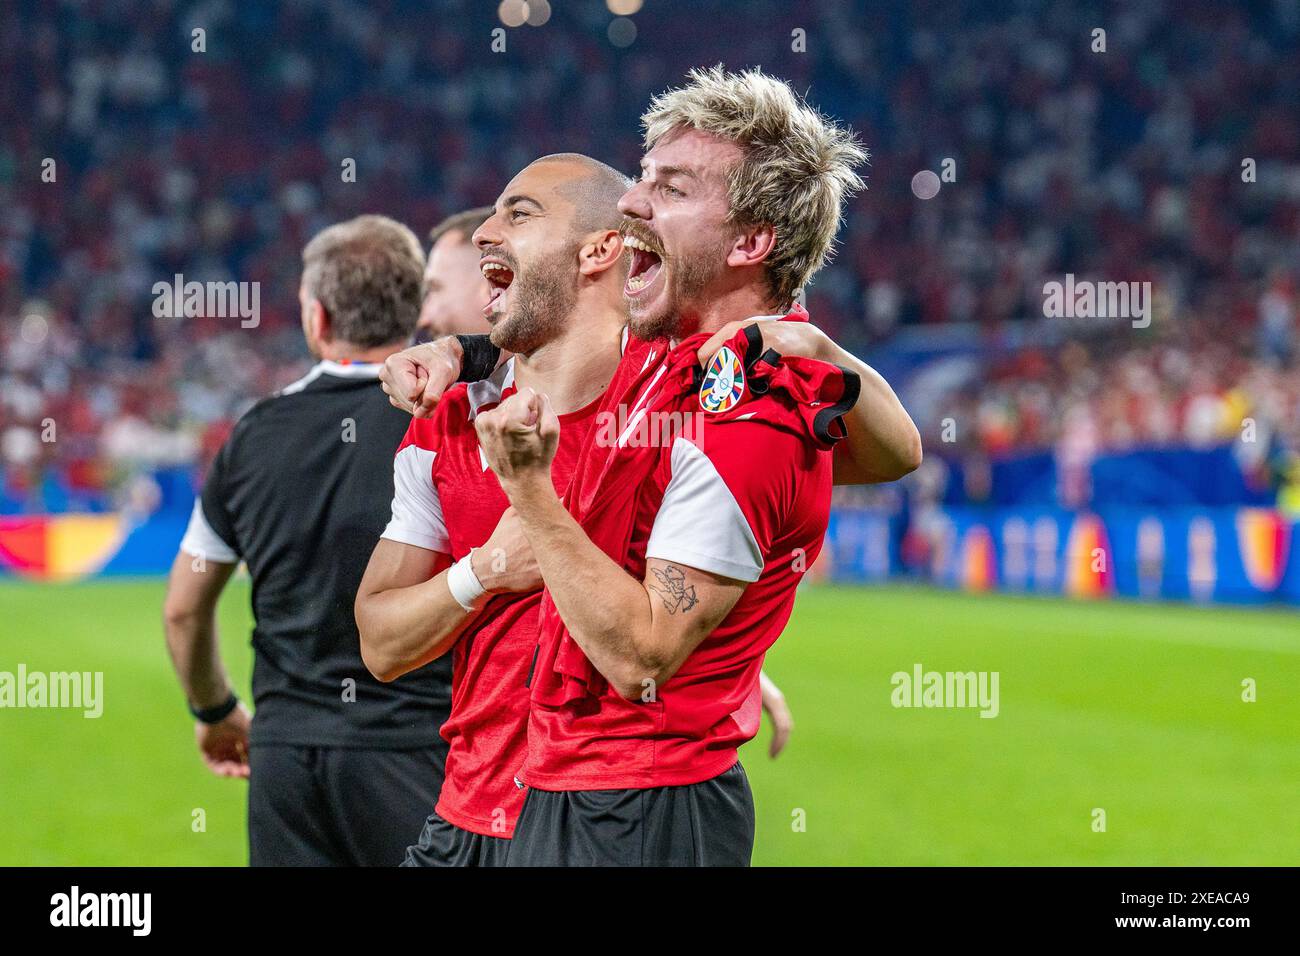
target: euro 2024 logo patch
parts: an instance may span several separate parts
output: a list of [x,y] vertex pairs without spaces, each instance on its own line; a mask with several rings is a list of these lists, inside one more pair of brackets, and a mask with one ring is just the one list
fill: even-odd
[[707,412],[724,412],[738,404],[744,394],[745,382],[743,365],[737,355],[727,346],[723,346],[710,361],[700,388],[700,405]]

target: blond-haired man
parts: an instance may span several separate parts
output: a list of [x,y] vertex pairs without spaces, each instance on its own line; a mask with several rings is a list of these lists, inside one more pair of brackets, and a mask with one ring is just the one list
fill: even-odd
[[[791,300],[829,255],[846,197],[862,184],[854,169],[866,156],[852,137],[802,102],[785,83],[756,71],[734,74],[718,69],[692,72],[688,84],[657,97],[643,118],[647,138],[641,178],[620,200],[631,259],[624,290],[637,347],[629,345],[601,407],[621,424],[613,436],[586,444],[562,502],[548,476],[561,425],[547,396],[524,389],[475,420],[480,445],[519,519],[546,586],[531,693],[527,760],[520,775],[528,790],[509,861],[511,865],[744,865],[752,852],[754,804],[735,750],[758,730],[761,661],[789,618],[799,577],[815,558],[826,530],[838,418],[858,403],[862,380],[883,421],[856,421],[857,449],[844,466],[862,480],[896,477],[917,466],[920,452],[914,426],[879,378],[799,320],[746,329],[749,316],[775,314],[807,319]],[[699,421],[666,441],[644,441],[640,426],[692,415]],[[777,355],[782,350],[836,360],[839,367]]]

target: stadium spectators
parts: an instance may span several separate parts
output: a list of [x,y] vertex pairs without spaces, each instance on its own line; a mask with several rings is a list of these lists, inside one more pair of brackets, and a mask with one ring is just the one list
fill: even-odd
[[[135,476],[155,466],[206,461],[250,399],[297,379],[309,365],[296,324],[296,250],[321,226],[363,212],[388,213],[422,233],[449,213],[491,200],[511,171],[542,152],[580,150],[633,170],[641,146],[628,134],[648,96],[695,64],[758,64],[809,89],[814,103],[855,127],[874,153],[868,192],[852,205],[837,261],[808,292],[810,310],[835,338],[869,357],[905,332],[920,339],[968,322],[994,346],[1009,326],[1042,320],[1043,284],[1067,273],[1154,283],[1158,306],[1151,330],[1073,327],[1060,347],[989,348],[953,387],[932,389],[923,364],[900,390],[935,452],[970,456],[1048,448],[1075,462],[1102,451],[1162,445],[1201,447],[1230,440],[1253,418],[1258,442],[1241,446],[1248,467],[1289,475],[1300,458],[1300,376],[1295,365],[1300,185],[1300,5],[1288,0],[1231,8],[1208,0],[1162,3],[1027,4],[1007,11],[966,0],[874,4],[856,11],[834,0],[750,4],[757,31],[700,31],[723,3],[644,4],[631,46],[613,45],[603,4],[555,5],[549,23],[508,30],[506,54],[489,52],[496,4],[217,3],[62,5],[20,0],[0,12],[0,342],[0,512],[113,507],[139,494]],[[254,330],[228,318],[155,318],[151,285],[174,277],[261,283],[261,314]],[[910,188],[915,172],[949,170],[937,197],[922,201]],[[954,442],[935,441],[947,416],[963,422]]]

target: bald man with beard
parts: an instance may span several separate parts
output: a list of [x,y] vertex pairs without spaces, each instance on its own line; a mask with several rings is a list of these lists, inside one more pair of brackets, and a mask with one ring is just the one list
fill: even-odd
[[[453,657],[453,714],[442,730],[449,743],[446,780],[438,804],[405,865],[499,865],[505,862],[524,793],[515,779],[527,751],[528,673],[535,644],[541,580],[495,476],[482,463],[473,419],[523,387],[551,394],[567,428],[551,472],[557,494],[567,486],[573,462],[596,422],[595,409],[622,355],[626,321],[622,292],[626,269],[616,204],[630,182],[612,168],[577,153],[540,158],[513,179],[473,238],[492,291],[484,312],[494,345],[513,354],[488,380],[448,390],[431,417],[416,418],[396,456],[393,519],[373,555],[355,603],[364,659],[377,678],[390,680],[450,652]],[[792,722],[779,690],[768,681],[765,701],[774,722],[773,757],[783,746]]]

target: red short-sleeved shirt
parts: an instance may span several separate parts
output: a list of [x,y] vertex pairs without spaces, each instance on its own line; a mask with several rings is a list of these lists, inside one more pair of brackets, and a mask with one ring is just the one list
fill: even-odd
[[[640,494],[625,569],[641,580],[649,556],[749,582],[741,598],[720,625],[693,651],[652,702],[628,701],[608,686],[599,694],[557,705],[535,678],[529,721],[528,759],[522,777],[528,785],[548,790],[645,788],[696,783],[720,774],[737,761],[737,747],[757,734],[762,707],[758,676],[765,653],[781,633],[791,613],[798,581],[819,553],[828,521],[832,480],[831,453],[798,434],[771,426],[759,417],[712,426],[706,413],[695,426],[649,452],[660,456]],[[627,349],[601,410],[636,409],[644,396],[632,392],[654,388],[654,376],[643,372],[649,363],[666,361],[666,344]],[[608,444],[595,443],[585,451],[574,479],[575,489],[600,469]],[[554,661],[563,627],[543,625],[539,661]],[[548,598],[542,614],[559,616]]]
[[[445,820],[465,830],[495,837],[511,837],[525,792],[514,781],[527,753],[528,672],[536,644],[540,591],[519,595],[497,595],[481,613],[478,625],[466,630],[453,649],[452,712],[441,733],[449,743],[445,780],[436,810]],[[392,520],[384,533],[386,538],[445,553],[456,561],[488,539],[509,503],[496,478],[481,454],[472,418],[479,412],[496,406],[514,391],[512,360],[487,381],[449,389],[430,419],[413,419],[395,460],[395,495]],[[558,494],[567,486],[580,448],[587,440],[600,400],[581,410],[561,417],[561,437],[551,473]]]

